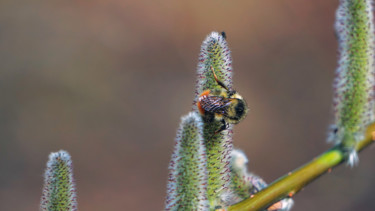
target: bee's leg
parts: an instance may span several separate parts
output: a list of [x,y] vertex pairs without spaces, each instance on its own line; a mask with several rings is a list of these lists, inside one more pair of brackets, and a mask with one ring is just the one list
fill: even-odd
[[214,136],[220,133],[220,132],[225,130],[228,129],[229,125],[230,124],[226,123],[224,119],[220,121],[222,124],[222,126],[216,131],[215,132],[210,138],[211,139],[213,139]]
[[222,123],[224,124],[219,128],[220,129],[216,131],[214,135],[215,135],[221,132],[222,131],[223,131],[229,128],[229,124],[224,121],[226,120],[222,119],[221,122]]

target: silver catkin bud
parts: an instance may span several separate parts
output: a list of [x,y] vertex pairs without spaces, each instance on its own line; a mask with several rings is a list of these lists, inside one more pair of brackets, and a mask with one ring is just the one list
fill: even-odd
[[365,131],[368,125],[374,121],[374,35],[373,14],[372,1],[368,0],[340,0],[339,6],[336,12],[336,21],[335,25],[337,37],[339,45],[339,60],[334,83],[334,123],[331,127],[331,131],[328,137],[328,141],[341,145],[347,153],[347,163],[352,166],[358,163],[358,157],[355,148],[357,142],[363,139]]
[[77,205],[77,198],[75,185],[73,175],[73,170],[71,158],[68,152],[62,150],[50,154],[45,173],[43,193],[42,193],[40,209],[42,211],[74,211],[78,210]]
[[206,151],[203,138],[203,124],[201,116],[195,112],[191,112],[182,118],[175,141],[175,145],[169,167],[170,172],[168,182],[167,189],[166,210],[209,210],[207,195],[207,162]]

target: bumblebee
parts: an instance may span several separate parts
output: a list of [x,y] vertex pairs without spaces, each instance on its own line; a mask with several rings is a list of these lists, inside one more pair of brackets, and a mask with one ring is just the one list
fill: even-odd
[[219,130],[214,133],[216,134],[227,129],[229,126],[229,124],[236,124],[243,120],[247,114],[248,110],[247,104],[243,98],[234,90],[227,88],[217,77],[212,66],[211,65],[211,69],[215,80],[221,88],[217,89],[203,91],[200,95],[197,102],[197,106],[200,113],[203,117],[206,122],[210,122],[217,121],[224,123]]

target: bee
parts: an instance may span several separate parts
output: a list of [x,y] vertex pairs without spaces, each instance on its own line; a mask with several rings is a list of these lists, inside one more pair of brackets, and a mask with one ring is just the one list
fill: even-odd
[[248,110],[247,104],[245,100],[234,90],[230,89],[222,82],[218,79],[212,66],[211,65],[211,69],[216,82],[221,88],[210,90],[206,90],[201,93],[198,99],[197,104],[198,109],[200,113],[203,117],[206,122],[211,122],[218,121],[222,123],[222,125],[219,130],[214,133],[216,134],[224,130],[228,129],[229,124],[237,124],[245,118],[247,114]]

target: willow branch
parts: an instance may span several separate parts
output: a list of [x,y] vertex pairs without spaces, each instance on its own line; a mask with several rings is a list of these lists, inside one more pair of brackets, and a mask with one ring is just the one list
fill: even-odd
[[[263,210],[285,197],[291,197],[297,193],[303,188],[310,183],[322,175],[328,172],[345,161],[347,152],[345,152],[339,145],[330,149],[303,166],[283,176],[275,181],[266,188],[249,198],[229,207],[227,211],[247,210],[252,211]],[[372,134],[375,129],[375,123],[372,123],[367,129],[365,138],[356,145],[356,151],[361,151],[375,141]]]

